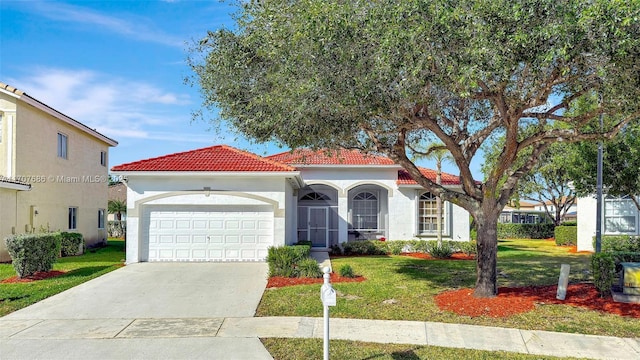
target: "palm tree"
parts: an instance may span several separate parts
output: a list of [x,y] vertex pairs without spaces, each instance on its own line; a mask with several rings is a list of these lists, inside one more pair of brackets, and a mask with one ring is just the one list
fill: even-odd
[[115,219],[119,221],[121,220],[122,216],[122,212],[126,212],[127,207],[125,202],[121,200],[115,199],[117,200],[109,200],[108,203],[108,213],[113,214],[115,214]]
[[[433,143],[427,147],[426,151],[422,152],[416,152],[414,161],[418,159],[435,160],[436,162],[436,185],[442,185],[442,163],[445,162],[454,163],[454,160],[452,156],[444,145],[439,143]],[[443,231],[442,227],[443,206],[441,197],[436,195],[436,218],[437,240],[437,246],[442,248],[442,235]]]

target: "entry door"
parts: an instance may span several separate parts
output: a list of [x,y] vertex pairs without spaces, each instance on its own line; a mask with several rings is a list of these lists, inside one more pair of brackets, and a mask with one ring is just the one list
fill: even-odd
[[313,247],[329,247],[328,242],[328,216],[329,212],[327,207],[309,207],[308,210],[309,211],[308,216],[309,221],[308,224],[308,233]]

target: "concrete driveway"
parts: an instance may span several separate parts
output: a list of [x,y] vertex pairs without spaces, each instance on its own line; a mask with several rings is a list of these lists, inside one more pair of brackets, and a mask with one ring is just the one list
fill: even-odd
[[267,283],[267,263],[141,263],[129,265],[1,318],[0,325],[0,358],[94,359],[151,358],[193,359],[197,358],[242,359],[272,359],[257,338],[244,337],[234,338],[215,337],[225,318],[253,317]]

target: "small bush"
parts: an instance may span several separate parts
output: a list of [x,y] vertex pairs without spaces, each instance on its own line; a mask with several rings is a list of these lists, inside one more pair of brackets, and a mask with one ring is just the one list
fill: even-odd
[[386,251],[381,249],[377,243],[381,243],[380,241],[374,240],[371,241],[367,240],[357,240],[359,241],[354,241],[343,243],[343,251],[344,255],[385,255]]
[[477,230],[475,229],[471,229],[470,232],[470,236],[471,240],[477,240]]
[[591,259],[592,271],[594,279],[594,284],[601,297],[606,297],[610,292],[614,282],[615,272],[615,263],[613,254],[601,252],[593,254]]
[[556,245],[562,246],[573,245],[577,245],[577,226],[571,225],[561,224],[563,225],[556,226],[554,230],[554,234]]
[[343,277],[353,278],[355,275],[352,267],[349,264],[345,264],[341,266],[339,270],[339,275]]
[[498,234],[497,235],[499,239],[511,238],[526,239],[546,239],[554,236],[554,224],[552,223],[529,224],[509,223],[498,223],[497,230]]
[[393,242],[389,242],[388,247],[391,254],[395,255],[399,255],[403,252],[402,251],[405,246],[405,242],[403,241],[391,241]]
[[428,253],[428,244],[426,240],[415,240],[410,243],[412,253],[413,252],[417,252]]
[[306,245],[298,245],[294,246],[271,247],[268,249],[267,262],[269,266],[269,276],[297,277],[298,273],[296,266],[300,261],[308,257],[310,253],[310,246]]
[[40,271],[51,271],[56,260],[60,252],[60,245],[61,241],[59,233],[43,233],[39,234],[23,234],[13,235],[5,239],[7,249],[12,259],[12,264],[19,277],[29,276]]
[[476,241],[466,241],[462,242],[457,242],[456,244],[460,252],[461,252],[468,256],[475,255],[477,254],[477,245]]
[[307,245],[311,247],[312,245],[312,241],[308,240],[302,240],[300,241],[299,241],[295,244],[293,245]]
[[319,278],[323,276],[323,272],[321,271],[319,266],[316,260],[312,258],[305,258],[297,263],[298,276],[301,277],[315,278]]
[[342,250],[341,246],[337,244],[333,244],[332,246],[331,244],[331,252],[332,254],[337,256],[342,255]]
[[453,254],[454,250],[448,241],[442,241],[442,243],[439,247],[436,240],[432,240],[427,242],[427,252],[432,256],[436,258],[449,258]]
[[[606,236],[602,236],[601,245],[601,252],[640,252],[640,236],[616,235],[608,235]],[[593,239],[593,245],[595,249],[595,236]]]
[[63,257],[80,255],[84,253],[85,247],[83,237],[81,233],[75,233],[64,232],[60,233],[61,241],[61,256]]

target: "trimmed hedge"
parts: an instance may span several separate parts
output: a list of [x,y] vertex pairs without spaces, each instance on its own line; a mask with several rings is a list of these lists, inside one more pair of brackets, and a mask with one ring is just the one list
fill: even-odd
[[5,240],[7,249],[12,259],[12,264],[18,275],[21,278],[32,275],[40,271],[51,271],[56,260],[60,252],[61,237],[61,233],[42,233],[38,234],[21,234],[9,236]]
[[457,252],[461,252],[467,255],[473,255],[477,253],[477,246],[475,241],[462,241],[442,240],[442,249],[437,248],[437,240],[395,240],[389,241],[367,240],[359,240],[345,243],[342,244],[342,249],[338,246],[332,251],[336,254],[353,255],[387,255],[389,254],[398,255],[403,252],[415,252],[428,253],[435,257],[448,257],[452,253]]
[[503,223],[497,223],[497,237],[503,239],[507,238],[524,239],[546,239],[554,237],[554,223],[525,224]]
[[569,225],[561,224],[563,225],[556,226],[554,230],[554,234],[556,245],[577,245],[577,225]]
[[608,296],[615,281],[622,268],[621,263],[626,262],[640,262],[640,252],[617,251],[611,252],[603,252],[592,254],[591,264],[594,280],[594,284],[602,297]]
[[81,255],[85,252],[85,245],[83,237],[81,233],[75,233],[63,232],[60,233],[61,239],[61,251],[60,253],[62,257]]
[[[607,235],[602,237],[601,242],[601,252],[640,252],[640,236],[618,235]],[[593,245],[595,249],[595,237],[593,237]]]

